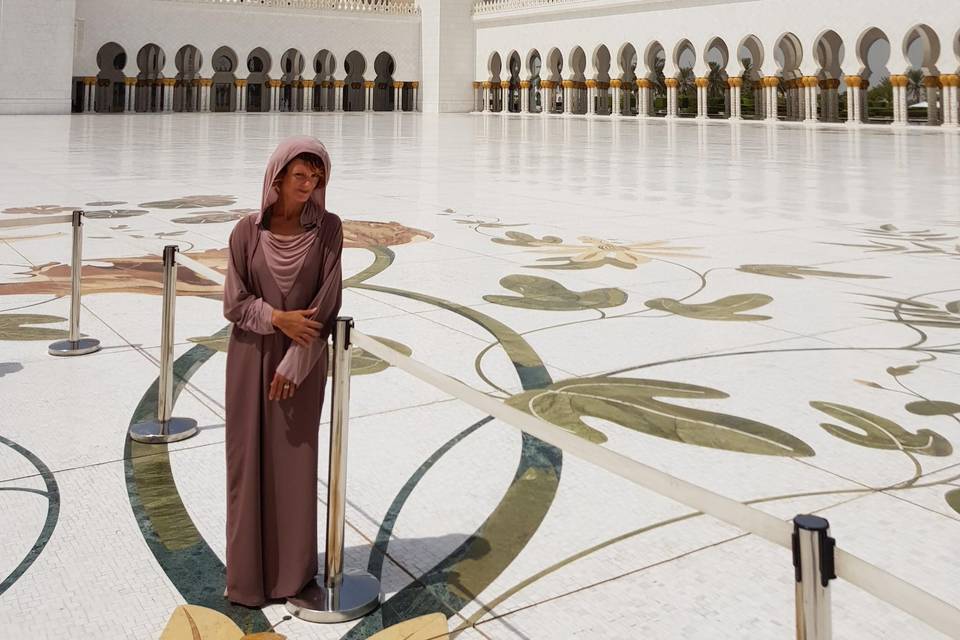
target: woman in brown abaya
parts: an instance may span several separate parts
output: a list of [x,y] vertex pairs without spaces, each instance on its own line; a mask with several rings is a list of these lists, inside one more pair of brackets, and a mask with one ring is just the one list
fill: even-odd
[[227,354],[226,388],[227,550],[225,595],[233,602],[252,607],[295,595],[317,575],[317,498],[318,434],[327,368],[327,340],[341,304],[341,272],[342,228],[340,219],[325,209],[325,191],[331,172],[329,156],[320,141],[306,136],[284,139],[268,161],[260,211],[240,220],[230,236],[228,269],[224,297],[224,316],[234,324]]

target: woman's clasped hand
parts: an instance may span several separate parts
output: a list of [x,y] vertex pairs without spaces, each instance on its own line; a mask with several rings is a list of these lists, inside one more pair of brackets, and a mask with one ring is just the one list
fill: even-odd
[[[309,347],[311,343],[319,337],[322,324],[310,319],[317,311],[316,309],[285,311],[274,310],[272,314],[272,324],[297,344],[303,347]],[[286,400],[292,398],[298,386],[278,372],[274,376],[268,391],[268,400]]]
[[317,309],[285,311],[274,310],[272,314],[272,324],[297,344],[303,347],[308,347],[319,336],[322,323],[309,319],[316,313]]

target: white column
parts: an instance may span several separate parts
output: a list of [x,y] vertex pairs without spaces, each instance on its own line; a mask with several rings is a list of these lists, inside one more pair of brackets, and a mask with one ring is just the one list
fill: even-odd
[[402,111],[402,89],[398,86],[394,86],[394,111]]
[[816,86],[814,83],[819,81],[813,77],[802,77],[803,87],[802,85],[804,111],[803,112],[803,120],[809,123],[817,121]]
[[898,87],[893,85],[892,90],[893,123],[895,125],[900,122],[900,108]]
[[900,103],[900,89],[898,80],[904,76],[890,76],[890,84],[893,85],[893,122],[894,126],[902,124],[906,119]]
[[741,119],[741,86],[738,85],[734,86],[730,86],[730,108],[729,115],[730,119],[737,120]]
[[926,96],[928,107],[928,124],[932,126],[936,126],[940,124],[940,115],[938,103],[938,87],[932,84],[937,79],[932,76],[930,80],[925,79],[926,89]]
[[767,115],[767,119],[771,121],[777,121],[779,118],[779,108],[777,90],[777,86],[770,81],[770,86],[766,86],[767,98],[767,104],[768,108]]
[[596,115],[596,99],[598,95],[598,91],[596,86],[588,86],[587,91],[587,98],[588,102],[587,115],[591,116]]
[[238,111],[242,112],[246,112],[248,107],[247,102],[247,87],[245,82],[242,86],[237,87],[238,93],[238,98],[237,103],[238,107]]
[[650,116],[650,111],[649,88],[646,86],[640,86],[638,90],[639,113],[639,117],[646,118]]
[[908,117],[906,93],[906,76],[900,75],[895,75],[890,77],[893,88],[894,116],[894,125],[906,125]]
[[529,97],[530,93],[529,87],[524,88],[522,84],[520,89],[521,95],[521,113],[530,113]]
[[565,86],[563,88],[563,96],[562,113],[568,116],[571,112],[570,95],[571,97],[571,87]]
[[335,86],[335,99],[334,112],[341,112],[343,109],[343,94],[344,86]]
[[131,84],[127,84],[125,87],[125,112],[128,113],[132,112],[134,108],[135,85]]
[[950,119],[950,126],[956,127],[960,126],[960,94],[960,83],[957,76],[954,76],[954,83],[950,87],[950,97],[945,101],[951,114]]
[[303,111],[308,112],[313,112],[313,104],[314,90],[313,86],[305,86],[302,88],[303,104]]
[[622,115],[622,110],[621,97],[622,95],[620,86],[616,86],[612,88],[612,97],[611,116],[618,117]]
[[702,120],[707,118],[706,86],[701,86],[701,79],[697,77],[696,84],[697,114],[697,118]]
[[900,96],[901,112],[902,122],[905,126],[907,124],[908,120],[907,92],[905,86],[899,87],[900,91]]
[[676,118],[678,115],[678,88],[676,84],[671,85],[673,86],[668,85],[667,90],[667,118]]
[[892,88],[893,116],[893,124],[898,125],[902,123],[904,119],[901,109],[900,92],[900,87],[894,84]]
[[857,117],[857,101],[859,91],[858,89],[848,84],[847,89],[847,123],[853,123],[859,121]]
[[419,111],[419,84],[415,84],[413,88],[413,112]]
[[941,81],[943,85],[943,93],[942,97],[943,103],[944,121],[944,125],[953,128],[960,126],[960,103],[958,103],[958,85],[960,85],[960,76],[950,74],[950,75],[941,76]]
[[367,86],[365,82],[364,86],[365,102],[365,112],[373,112],[373,87]]
[[486,113],[490,113],[491,109],[491,97],[492,95],[491,88],[485,86],[483,89],[483,107],[482,112]]
[[952,95],[952,87],[944,83],[942,76],[941,78],[942,85],[941,94],[942,126],[948,126],[952,125],[951,99]]

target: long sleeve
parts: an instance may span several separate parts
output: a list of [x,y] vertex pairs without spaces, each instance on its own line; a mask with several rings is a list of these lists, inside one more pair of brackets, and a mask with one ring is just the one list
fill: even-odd
[[275,333],[272,323],[273,309],[267,302],[251,293],[246,265],[246,256],[250,233],[250,223],[243,219],[230,234],[227,277],[224,287],[223,305],[225,318],[241,329],[264,335]]
[[292,381],[296,385],[300,385],[316,365],[321,355],[325,352],[327,340],[331,332],[342,303],[342,274],[341,259],[343,238],[341,221],[331,214],[326,214],[330,220],[327,224],[336,225],[329,239],[329,249],[324,259],[322,280],[318,291],[308,308],[318,308],[312,319],[321,323],[320,335],[306,348],[294,343],[289,347],[277,369],[277,373]]

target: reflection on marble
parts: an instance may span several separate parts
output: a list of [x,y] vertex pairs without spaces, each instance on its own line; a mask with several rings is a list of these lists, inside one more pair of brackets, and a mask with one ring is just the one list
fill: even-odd
[[[327,204],[346,220],[344,308],[361,330],[464,382],[606,447],[785,519],[804,511],[828,516],[840,545],[950,602],[958,601],[955,543],[960,529],[960,294],[955,278],[960,232],[960,136],[896,131],[676,123],[377,114],[190,116],[0,117],[0,136],[18,147],[18,163],[0,164],[0,443],[0,505],[15,516],[9,544],[0,545],[0,622],[16,636],[61,637],[66,629],[109,637],[157,637],[179,604],[197,605],[225,615],[241,629],[262,630],[282,620],[283,607],[244,611],[221,598],[224,549],[223,405],[226,332],[216,284],[180,267],[176,333],[178,413],[200,421],[200,436],[159,449],[126,442],[127,425],[153,407],[158,354],[160,273],[156,251],[168,243],[221,272],[232,224],[257,206],[265,159],[282,136],[307,133],[325,140],[335,165]],[[346,565],[371,570],[382,578],[387,604],[365,621],[329,626],[286,620],[277,630],[291,638],[359,639],[418,616],[441,612],[458,638],[651,637],[730,638],[783,636],[792,627],[792,569],[786,552],[583,463],[482,414],[364,353],[357,353],[352,392]],[[845,584],[835,583],[835,628],[848,638],[939,638],[931,628]],[[103,341],[104,351],[79,359],[51,360],[45,346],[67,330],[70,238],[63,215],[86,207],[82,331]],[[40,593],[69,605],[41,611],[35,604]]]

